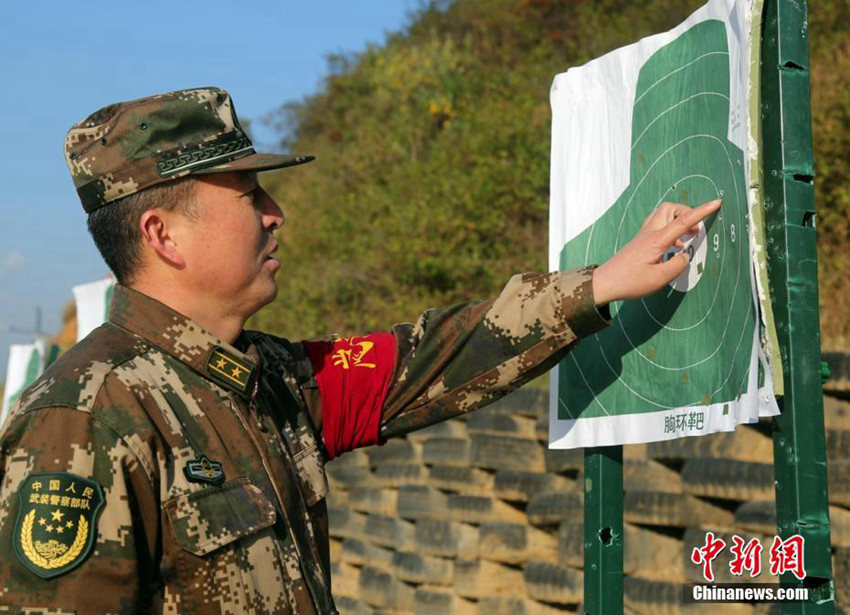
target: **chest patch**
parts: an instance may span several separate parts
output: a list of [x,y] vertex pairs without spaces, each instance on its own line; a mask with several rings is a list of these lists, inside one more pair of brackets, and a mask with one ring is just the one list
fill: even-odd
[[184,473],[188,480],[192,482],[207,483],[215,485],[219,485],[224,482],[225,476],[221,462],[210,460],[206,455],[202,455],[192,460],[188,461],[184,467]]
[[97,533],[97,517],[105,502],[101,486],[92,480],[69,473],[39,473],[28,476],[19,488],[20,505],[13,538],[15,551],[19,559],[31,572],[44,579],[53,578],[71,570],[81,564],[92,551]]

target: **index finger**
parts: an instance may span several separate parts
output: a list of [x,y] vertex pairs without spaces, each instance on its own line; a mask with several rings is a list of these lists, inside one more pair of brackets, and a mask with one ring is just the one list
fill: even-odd
[[719,210],[722,203],[722,199],[718,199],[703,204],[677,217],[665,226],[661,231],[661,236],[664,242],[671,245],[678,238],[687,233],[700,222],[713,213]]

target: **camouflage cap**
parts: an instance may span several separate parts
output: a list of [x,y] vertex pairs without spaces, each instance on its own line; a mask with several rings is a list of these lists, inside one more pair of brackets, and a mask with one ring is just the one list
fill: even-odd
[[111,202],[142,190],[186,175],[245,170],[266,170],[301,164],[313,160],[314,156],[299,156],[258,153],[239,123],[230,94],[220,88],[207,87],[171,92],[106,106],[71,127],[66,136],[64,150],[67,163],[84,210],[89,213]]

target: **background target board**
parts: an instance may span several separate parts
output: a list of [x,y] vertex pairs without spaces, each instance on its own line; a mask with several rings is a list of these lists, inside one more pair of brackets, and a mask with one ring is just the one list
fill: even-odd
[[[693,255],[688,269],[667,287],[646,299],[612,303],[613,325],[580,343],[558,366],[549,442],[554,446],[582,446],[657,440],[729,429],[775,411],[759,344],[759,317],[752,273],[747,175],[744,151],[729,139],[730,123],[742,120],[730,106],[731,84],[727,23],[719,19],[705,19],[687,27],[671,41],[656,49],[638,70],[631,109],[631,139],[628,150],[628,185],[604,212],[564,244],[558,256],[560,269],[603,263],[634,236],[649,213],[665,200],[694,205],[722,197],[723,209],[705,221],[698,234],[685,236],[685,249]],[[663,258],[667,259],[680,251],[672,246]],[[591,170],[579,177],[593,177]]]

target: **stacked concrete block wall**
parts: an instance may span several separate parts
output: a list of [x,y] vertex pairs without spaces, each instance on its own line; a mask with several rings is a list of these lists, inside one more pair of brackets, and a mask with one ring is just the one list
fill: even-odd
[[[346,454],[328,464],[330,526],[334,592],[342,615],[550,615],[580,612],[583,592],[583,459],[581,450],[555,451],[547,449],[548,393],[528,387],[476,412],[373,447]],[[731,542],[731,534],[763,539],[763,582],[777,582],[767,571],[767,555],[775,528],[772,443],[767,422],[722,434],[624,447],[625,601],[628,614],[717,613],[716,605],[680,605],[682,583],[701,580],[700,569],[688,560],[692,549],[703,544],[707,530]],[[835,571],[839,605],[850,595],[850,403],[828,396],[825,404]],[[771,615],[780,611],[766,605],[724,605],[724,614]],[[717,581],[731,581],[728,547],[714,563]]]

